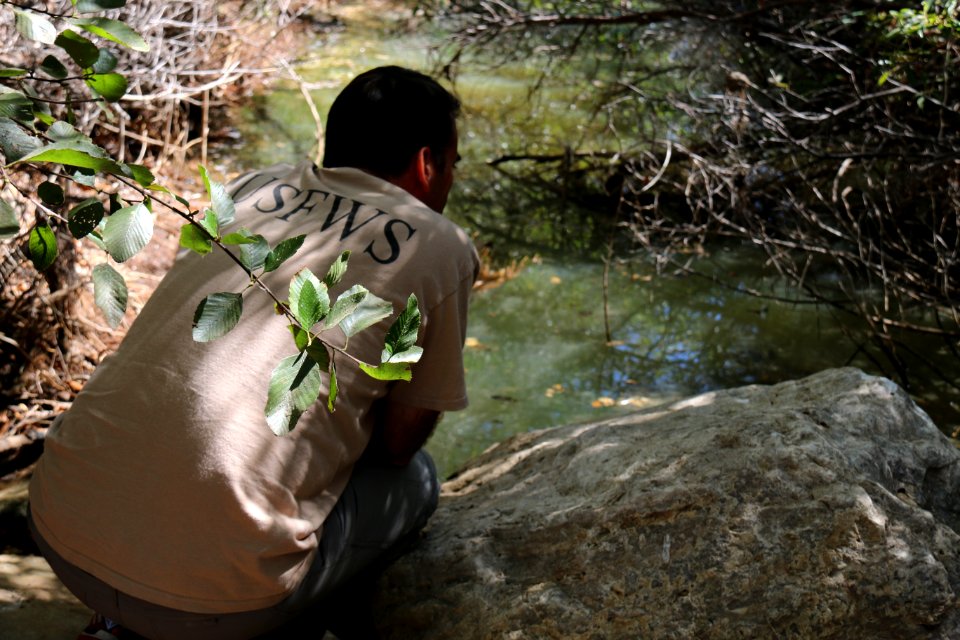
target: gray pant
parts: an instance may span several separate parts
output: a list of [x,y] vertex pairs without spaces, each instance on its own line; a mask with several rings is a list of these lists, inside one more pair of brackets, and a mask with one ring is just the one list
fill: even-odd
[[[275,606],[253,611],[222,614],[199,614],[162,607],[122,593],[63,559],[39,536],[31,520],[29,524],[40,550],[64,585],[86,605],[123,626],[153,640],[231,640],[255,637],[311,615],[323,626],[325,604],[332,609],[335,593],[359,573],[384,566],[403,550],[396,548],[424,527],[437,505],[439,489],[435,466],[429,455],[421,449],[406,468],[384,467],[361,464],[357,466],[342,496],[325,522],[317,554],[312,566],[296,591]],[[316,628],[316,637],[322,636],[322,628]]]

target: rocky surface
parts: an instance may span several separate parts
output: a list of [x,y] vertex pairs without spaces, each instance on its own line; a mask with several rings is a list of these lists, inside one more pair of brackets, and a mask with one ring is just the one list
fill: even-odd
[[44,559],[29,553],[35,550],[27,532],[24,517],[26,512],[27,482],[26,478],[15,478],[0,486],[0,585],[0,638],[14,640],[73,640],[90,618],[90,610],[80,603],[59,581]]
[[28,469],[16,474],[0,485],[0,640],[72,640],[89,620],[91,612],[66,590],[43,559],[36,555],[31,555],[35,550],[26,527],[27,481]]
[[960,454],[896,384],[842,368],[771,387],[750,387],[708,394],[601,423],[564,427],[521,435],[492,448],[445,485],[443,498],[420,547],[394,565],[382,580],[377,607],[379,628],[387,638],[457,639],[490,638],[634,638],[655,639],[828,638],[915,639],[960,637],[960,540],[957,536]]
[[88,621],[92,613],[65,589],[41,557],[10,554],[0,554],[0,638],[14,640],[73,640]]
[[[382,580],[376,607],[380,629],[386,638],[599,638],[688,639],[793,638],[960,639],[960,537],[960,454],[898,387],[887,381],[844,368],[772,387],[750,387],[708,394],[602,423],[570,426],[521,435],[492,448],[444,485],[444,496],[420,547],[395,565]],[[20,479],[0,489],[0,538],[7,548],[0,556],[0,639],[49,640],[75,637],[91,613],[62,587],[41,557],[28,555],[20,542],[26,483]]]

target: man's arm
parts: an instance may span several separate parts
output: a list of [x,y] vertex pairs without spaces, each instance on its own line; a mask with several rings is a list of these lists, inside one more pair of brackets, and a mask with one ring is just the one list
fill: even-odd
[[366,456],[383,463],[399,466],[407,465],[415,453],[424,445],[434,429],[441,415],[438,411],[425,409],[389,400],[383,398],[374,408],[376,417],[373,435],[367,449]]

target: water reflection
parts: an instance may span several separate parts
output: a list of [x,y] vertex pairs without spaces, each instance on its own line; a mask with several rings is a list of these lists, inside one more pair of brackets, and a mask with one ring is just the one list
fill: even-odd
[[601,269],[598,265],[546,263],[529,266],[520,276],[491,291],[481,292],[474,298],[470,321],[470,338],[466,355],[471,404],[467,411],[450,418],[435,437],[435,446],[447,470],[497,439],[518,431],[604,417],[671,399],[712,386],[712,374],[704,371],[699,350],[688,345],[690,327],[698,323],[700,313],[679,313],[654,281],[638,283],[632,274],[618,273],[611,282],[612,343],[607,343],[604,326]]
[[[763,300],[742,294],[721,291],[709,280],[688,276],[654,275],[645,264],[624,264],[612,271],[609,284],[611,342],[607,342],[604,325],[601,265],[587,262],[563,263],[548,260],[528,266],[518,277],[493,290],[477,292],[472,304],[466,358],[471,405],[466,411],[448,415],[429,446],[446,475],[496,441],[521,431],[605,418],[705,391],[751,384],[770,384],[809,375],[828,367],[851,365],[870,370],[874,367],[820,308]],[[736,251],[727,251],[710,263],[728,271],[736,261]],[[741,282],[756,287],[759,276],[751,274]]]

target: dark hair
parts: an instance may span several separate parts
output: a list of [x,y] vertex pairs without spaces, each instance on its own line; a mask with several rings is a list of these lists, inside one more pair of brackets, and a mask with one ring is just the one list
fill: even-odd
[[404,172],[419,149],[429,147],[435,158],[444,158],[443,153],[453,141],[455,121],[460,109],[460,101],[433,79],[419,72],[396,66],[384,66],[366,71],[352,80],[337,97],[328,112],[323,167],[356,167],[384,178],[396,177]]

